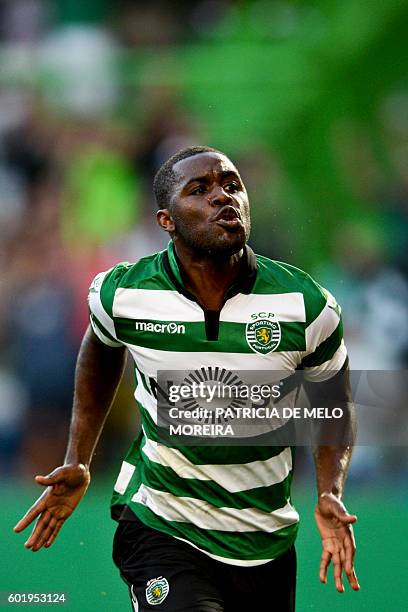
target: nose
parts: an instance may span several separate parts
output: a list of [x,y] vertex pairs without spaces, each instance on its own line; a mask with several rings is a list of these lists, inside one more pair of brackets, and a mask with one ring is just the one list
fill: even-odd
[[232,199],[229,193],[221,186],[217,185],[213,189],[210,194],[209,199],[210,204],[215,206],[224,205],[231,203]]

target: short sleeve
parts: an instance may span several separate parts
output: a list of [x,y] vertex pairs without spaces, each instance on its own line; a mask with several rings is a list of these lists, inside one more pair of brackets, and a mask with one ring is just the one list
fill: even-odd
[[117,339],[112,312],[113,301],[117,283],[115,281],[117,274],[115,274],[116,267],[107,271],[99,273],[93,280],[89,289],[88,300],[90,323],[95,334],[101,342],[111,347],[119,347],[123,345]]
[[323,307],[314,319],[306,328],[305,332],[306,344],[306,350],[302,355],[301,366],[304,372],[306,380],[313,382],[321,382],[329,379],[337,373],[343,366],[347,356],[347,352],[343,337],[343,329],[341,313],[341,309],[335,298],[330,292],[316,284],[319,288],[324,299],[323,303]]

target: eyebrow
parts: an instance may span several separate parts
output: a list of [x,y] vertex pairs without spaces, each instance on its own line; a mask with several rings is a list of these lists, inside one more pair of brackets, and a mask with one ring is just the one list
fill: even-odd
[[[188,182],[181,188],[185,189],[191,184],[195,182],[199,182],[208,183],[209,181],[208,175],[203,176],[199,177],[194,177],[188,180]],[[222,171],[221,176],[222,180],[223,179],[229,176],[233,176],[239,180],[241,183],[241,180],[238,174],[233,170],[225,170],[227,171]]]

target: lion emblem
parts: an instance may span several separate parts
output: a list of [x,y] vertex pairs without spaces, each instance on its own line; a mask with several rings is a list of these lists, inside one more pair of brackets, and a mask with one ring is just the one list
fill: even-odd
[[271,330],[265,327],[263,327],[256,330],[256,337],[258,341],[259,342],[263,345],[264,345],[268,344],[271,338]]

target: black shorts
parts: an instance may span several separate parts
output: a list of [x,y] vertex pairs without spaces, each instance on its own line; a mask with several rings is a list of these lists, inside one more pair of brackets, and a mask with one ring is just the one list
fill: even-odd
[[238,612],[242,611],[271,612],[293,612],[295,608],[296,564],[296,555],[294,546],[275,560],[257,566],[247,567],[236,566],[217,561],[184,542],[146,526],[138,520],[131,521],[121,520],[114,536],[113,558],[120,571],[121,576],[128,585],[134,611],[142,612],[148,610],[172,612]]

